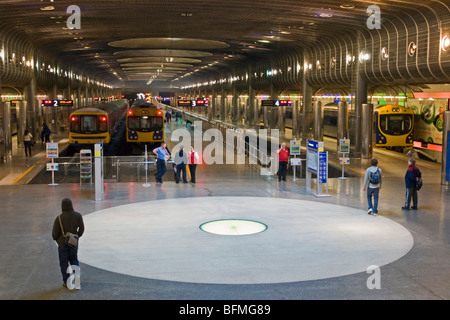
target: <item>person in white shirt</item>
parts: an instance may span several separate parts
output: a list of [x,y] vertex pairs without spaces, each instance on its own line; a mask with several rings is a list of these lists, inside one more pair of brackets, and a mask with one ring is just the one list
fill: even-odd
[[26,129],[24,133],[24,141],[25,153],[27,157],[29,155],[31,158],[31,151],[32,139],[33,137],[31,133]]

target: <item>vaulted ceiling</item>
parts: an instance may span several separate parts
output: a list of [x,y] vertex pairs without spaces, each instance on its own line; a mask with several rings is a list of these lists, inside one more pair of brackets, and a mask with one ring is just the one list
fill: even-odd
[[0,5],[0,27],[11,28],[27,37],[37,46],[52,52],[64,61],[100,75],[113,85],[129,87],[172,83],[175,79],[192,72],[218,72],[223,68],[231,68],[248,60],[273,56],[288,49],[314,45],[323,36],[329,36],[337,32],[351,32],[359,28],[367,28],[368,7],[374,4],[379,7],[382,19],[401,19],[402,15],[419,16],[425,11],[439,15],[443,8],[450,8],[449,0],[425,0],[419,1],[395,0],[363,1],[329,0],[153,0],[1,0]]

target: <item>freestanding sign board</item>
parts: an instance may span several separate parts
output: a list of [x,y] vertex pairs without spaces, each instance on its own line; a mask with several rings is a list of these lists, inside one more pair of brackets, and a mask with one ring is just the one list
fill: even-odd
[[104,143],[100,142],[94,145],[95,171],[95,200],[98,201],[102,201],[104,197],[103,172],[103,144]]
[[300,155],[301,151],[301,140],[296,140],[296,139],[290,141],[290,155],[294,157],[290,159],[290,163],[292,167],[293,165],[293,180],[295,183],[296,179],[296,170],[297,166],[301,166],[301,159],[296,157]]
[[[316,194],[313,194],[317,197],[325,196],[329,196],[328,193],[328,152],[324,150],[324,143],[320,141],[311,140],[307,140],[307,149],[306,186],[308,191],[312,191],[311,185],[312,181],[312,173],[316,174],[317,179],[316,188]],[[322,194],[323,184],[327,185],[326,186],[326,193]]]
[[59,185],[55,183],[54,178],[54,172],[59,170],[58,169],[58,164],[54,163],[54,159],[59,157],[58,143],[46,143],[46,154],[47,158],[52,160],[52,162],[47,164],[46,169],[47,171],[51,171],[52,175],[52,183],[48,185],[51,186],[56,186]]
[[345,139],[339,139],[339,148],[338,152],[342,154],[342,157],[339,158],[340,163],[342,167],[342,176],[337,179],[347,179],[344,175],[344,165],[349,165],[350,163],[350,158],[346,156],[350,153],[350,139],[343,138]]

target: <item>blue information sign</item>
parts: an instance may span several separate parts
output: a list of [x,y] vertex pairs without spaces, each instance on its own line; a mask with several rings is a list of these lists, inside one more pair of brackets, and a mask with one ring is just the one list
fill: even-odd
[[328,159],[327,160],[328,153],[326,152],[319,152],[319,160],[318,177],[319,183],[326,183],[328,174],[327,175]]
[[446,163],[446,176],[445,180],[448,182],[450,182],[450,131],[448,132],[447,133],[447,146]]

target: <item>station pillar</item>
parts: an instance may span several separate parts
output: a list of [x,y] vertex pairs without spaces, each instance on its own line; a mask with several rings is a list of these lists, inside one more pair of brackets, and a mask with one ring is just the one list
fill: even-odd
[[441,180],[441,184],[449,186],[450,182],[450,111],[444,111],[443,138],[443,142],[442,147],[443,145],[442,154],[442,165]]
[[315,101],[314,106],[314,126],[313,130],[314,134],[314,140],[319,141],[323,141],[323,132],[324,114],[321,101]]
[[362,104],[361,113],[361,159],[368,159],[372,158],[373,150],[373,104]]
[[5,159],[7,163],[11,160],[12,156],[12,145],[11,122],[11,102],[4,102],[0,104],[3,108],[2,112],[3,114],[2,131],[2,135],[0,138],[0,147],[2,147],[2,152],[1,150],[0,154],[4,160]]
[[300,106],[300,100],[295,100],[294,102],[293,100],[292,115],[292,138],[298,138],[300,132],[299,127],[298,114]]
[[348,106],[346,102],[339,102],[338,105],[338,111],[337,128],[338,126],[337,135],[337,147],[339,147],[339,143],[340,139],[349,138],[348,127]]
[[26,113],[27,107],[27,101],[16,101],[17,111],[18,109],[17,124],[17,146],[20,148],[24,147],[24,145],[23,141],[25,129],[27,129],[27,125],[26,121],[27,117],[27,111]]

